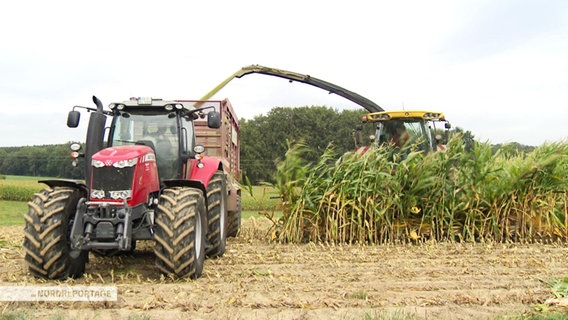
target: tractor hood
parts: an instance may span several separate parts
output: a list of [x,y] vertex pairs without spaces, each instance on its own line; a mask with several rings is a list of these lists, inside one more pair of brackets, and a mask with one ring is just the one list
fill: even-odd
[[[155,156],[153,150],[147,146],[116,146],[101,150],[92,156],[92,165],[96,167],[105,166],[113,166],[118,167],[131,166],[135,165],[139,162],[155,162]],[[145,157],[141,158],[144,154]]]
[[91,162],[92,173],[91,180],[91,192],[90,197],[91,201],[100,201],[121,202],[127,200],[128,206],[134,206],[148,201],[148,195],[159,190],[159,181],[155,155],[151,147],[135,145],[137,146],[120,146],[107,148],[100,151],[93,155]]

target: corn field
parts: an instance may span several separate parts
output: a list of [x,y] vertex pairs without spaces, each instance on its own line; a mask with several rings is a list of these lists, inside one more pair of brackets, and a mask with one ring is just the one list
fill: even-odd
[[315,165],[303,163],[301,155],[305,147],[300,144],[291,146],[278,167],[276,186],[283,195],[283,215],[276,233],[280,241],[291,242],[361,243],[374,244],[426,241],[480,241],[513,242],[564,241],[568,238],[567,194],[568,190],[568,145],[566,141],[541,145],[528,154],[502,150],[494,152],[488,143],[476,143],[471,150],[466,150],[459,136],[449,142],[447,151],[426,154],[409,150],[403,152],[389,148],[379,148],[361,155],[350,153],[337,158],[331,146]]

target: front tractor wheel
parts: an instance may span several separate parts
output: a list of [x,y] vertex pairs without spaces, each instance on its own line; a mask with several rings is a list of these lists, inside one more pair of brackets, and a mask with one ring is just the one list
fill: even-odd
[[77,278],[83,274],[88,257],[88,251],[70,250],[70,232],[80,195],[78,190],[67,188],[57,187],[53,189],[45,189],[34,195],[33,201],[28,203],[29,210],[25,217],[26,224],[24,229],[25,237],[23,245],[26,253],[25,260],[32,274],[41,278],[58,279],[70,277]]
[[160,197],[155,217],[156,226],[154,236],[156,243],[154,247],[154,252],[156,256],[156,266],[164,274],[178,277],[189,276],[194,279],[199,277],[202,273],[205,256],[206,230],[206,216],[205,199],[201,190],[187,187],[166,188]]
[[217,257],[221,256],[225,253],[227,234],[227,209],[226,205],[227,199],[226,185],[223,171],[217,171],[213,176],[208,185],[207,195],[208,207],[208,225],[207,238],[209,246],[207,248],[206,252],[209,257]]

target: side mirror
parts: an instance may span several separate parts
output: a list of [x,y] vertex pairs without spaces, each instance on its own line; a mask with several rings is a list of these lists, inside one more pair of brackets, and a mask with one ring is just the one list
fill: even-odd
[[67,124],[68,127],[70,128],[74,128],[78,127],[80,119],[80,112],[78,111],[73,110],[68,113]]
[[213,128],[215,129],[220,128],[221,124],[220,113],[215,111],[212,111],[207,114],[207,123],[209,128]]
[[449,122],[445,122],[445,129],[447,129],[447,130],[451,129],[451,124]]

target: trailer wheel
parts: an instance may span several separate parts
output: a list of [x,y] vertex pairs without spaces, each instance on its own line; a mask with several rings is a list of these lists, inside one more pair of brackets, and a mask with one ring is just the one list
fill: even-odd
[[75,215],[77,204],[81,196],[78,190],[70,188],[55,187],[54,189],[45,189],[34,195],[33,201],[28,203],[29,209],[25,217],[24,240],[25,260],[31,273],[37,277],[53,279],[60,279],[69,277],[78,278],[84,273],[86,263],[88,259],[88,251],[70,250],[70,232]]
[[189,276],[194,279],[199,277],[202,273],[205,256],[206,230],[206,218],[205,199],[201,190],[187,187],[166,188],[160,197],[155,216],[155,222],[156,226],[154,236],[156,243],[154,247],[154,252],[156,256],[156,266],[164,274],[178,277]]
[[228,237],[236,237],[240,229],[241,225],[242,207],[241,200],[241,196],[239,193],[237,196],[237,210],[235,211],[230,211],[228,214],[228,229],[227,233]]
[[225,253],[227,234],[227,209],[226,204],[227,198],[225,178],[223,171],[217,171],[209,182],[207,194],[208,208],[208,225],[207,238],[209,246],[207,248],[206,252],[209,257],[217,257],[221,256]]

